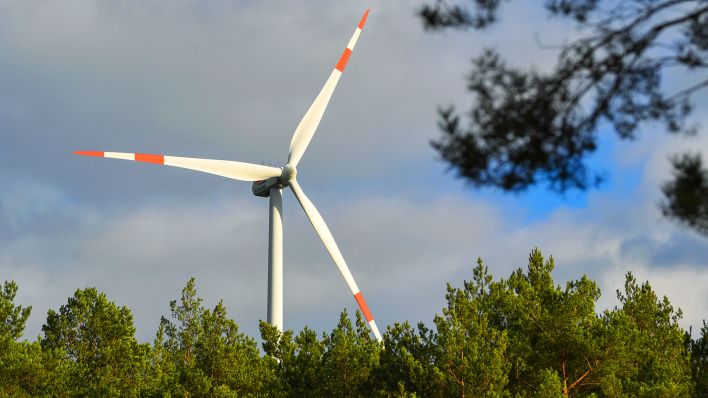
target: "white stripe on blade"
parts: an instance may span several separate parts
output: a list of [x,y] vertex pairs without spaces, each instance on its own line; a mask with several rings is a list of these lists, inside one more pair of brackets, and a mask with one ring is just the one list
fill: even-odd
[[354,34],[347,45],[347,48],[351,50],[353,50],[360,34],[361,33],[361,29],[357,28]]
[[109,158],[128,160],[132,160],[131,161],[135,160],[135,154],[133,153],[108,152],[104,152],[104,157]]

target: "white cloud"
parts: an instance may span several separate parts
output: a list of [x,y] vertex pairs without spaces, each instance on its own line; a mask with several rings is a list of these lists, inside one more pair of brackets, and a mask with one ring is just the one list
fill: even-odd
[[[639,169],[641,181],[636,191],[605,189],[588,195],[586,207],[559,207],[546,219],[529,222],[519,215],[535,211],[522,196],[515,199],[463,191],[462,182],[443,174],[428,141],[437,136],[435,106],[454,103],[464,110],[470,102],[462,84],[472,58],[482,47],[497,46],[516,65],[547,69],[555,58],[552,50],[539,51],[531,33],[536,29],[544,43],[576,34],[570,26],[546,24],[543,13],[530,6],[508,7],[504,23],[488,33],[424,33],[413,12],[420,2],[315,3],[307,2],[175,2],[72,2],[68,3],[16,2],[0,5],[0,76],[0,160],[0,223],[13,226],[0,233],[0,279],[16,279],[20,285],[19,302],[35,306],[27,334],[38,334],[48,308],[57,308],[78,287],[95,286],[133,310],[140,339],[151,339],[160,318],[190,276],[196,276],[200,293],[211,306],[220,297],[245,331],[256,335],[257,320],[265,318],[267,221],[267,202],[250,196],[249,185],[175,169],[69,156],[72,150],[85,149],[159,152],[280,164],[285,159],[292,132],[329,73],[365,7],[373,10],[323,122],[302,162],[299,175],[308,194],[323,213],[381,326],[400,320],[429,321],[444,303],[444,284],[469,278],[477,255],[482,257],[496,278],[506,277],[513,268],[525,266],[528,253],[535,245],[556,258],[558,283],[586,273],[600,283],[604,294],[601,305],[613,306],[615,289],[622,287],[624,271],[631,269],[684,310],[687,324],[697,325],[706,313],[706,259],[699,256],[704,240],[662,219],[656,208],[659,183],[667,178],[667,154],[684,147],[707,148],[706,139],[676,140],[659,130],[646,132],[638,143],[616,144],[611,172]],[[342,308],[354,309],[354,301],[292,196],[287,193],[285,209],[286,325],[297,329],[307,324],[320,330],[333,327]]]
[[[667,223],[658,229],[646,215],[653,211],[650,205],[639,208],[609,200],[605,194],[597,194],[586,209],[560,209],[545,221],[526,226],[505,219],[504,208],[452,194],[422,201],[390,194],[375,198],[345,197],[332,198],[316,190],[309,193],[328,222],[375,315],[382,325],[404,320],[429,322],[443,304],[445,282],[460,286],[463,279],[469,279],[477,255],[482,257],[496,278],[505,277],[516,267],[525,267],[528,251],[537,246],[556,259],[555,277],[559,284],[586,274],[599,282],[603,292],[600,307],[615,306],[615,290],[622,287],[624,273],[630,269],[641,279],[648,279],[660,294],[666,294],[685,314],[684,326],[699,325],[706,312],[704,300],[708,272],[704,263],[694,258],[677,265],[682,256],[665,256],[671,263],[661,264],[661,256],[649,261],[646,256],[675,248],[677,242],[691,242],[683,231]],[[228,198],[214,195],[201,201],[178,204],[157,203],[131,212],[104,217],[69,234],[69,238],[57,236],[6,246],[1,273],[28,285],[28,292],[21,295],[22,301],[36,307],[27,334],[37,334],[47,308],[57,306],[78,287],[96,286],[117,302],[128,306],[134,311],[139,337],[150,339],[159,320],[190,276],[197,276],[198,288],[209,306],[221,297],[244,330],[255,335],[257,320],[265,318],[267,223],[266,201],[248,197]],[[341,308],[357,308],[337,271],[291,195],[287,194],[285,212],[286,326],[298,329],[306,325],[322,330],[332,327]],[[50,259],[46,264],[17,262],[32,251],[34,259]],[[639,251],[626,249],[640,239],[645,246]],[[684,289],[693,274],[692,291]]]

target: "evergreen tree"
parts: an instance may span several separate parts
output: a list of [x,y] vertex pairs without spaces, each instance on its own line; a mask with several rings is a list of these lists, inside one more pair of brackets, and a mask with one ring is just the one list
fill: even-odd
[[251,396],[290,397],[563,397],[704,397],[708,389],[708,323],[695,341],[677,325],[682,312],[673,308],[667,298],[659,299],[647,281],[640,285],[629,272],[622,292],[618,291],[619,306],[598,315],[595,306],[601,293],[594,282],[585,276],[562,287],[553,282],[554,261],[536,249],[531,252],[526,270],[518,269],[506,280],[495,281],[479,259],[470,279],[460,287],[447,286],[446,305],[433,321],[433,329],[420,322],[415,329],[406,322],[386,328],[383,345],[373,340],[359,312],[353,324],[344,310],[335,329],[320,336],[307,327],[297,335],[260,322],[265,357],[261,355],[254,340],[239,332],[220,301],[212,310],[203,307],[192,278],[182,291],[181,299],[170,302],[171,320],[163,317],[152,347],[136,343],[130,310],[112,303],[95,289],[79,290],[56,312],[50,309],[40,342],[19,341],[30,310],[14,303],[17,285],[6,282],[0,294],[0,397],[73,396],[216,397]]
[[695,341],[690,339],[690,334],[687,335],[691,357],[692,376],[695,387],[694,396],[697,397],[708,397],[708,323],[703,320],[703,326],[701,329],[701,334]]
[[26,322],[31,312],[31,307],[23,307],[14,303],[19,286],[13,281],[5,281],[0,289],[0,396],[8,396],[19,397],[39,395],[46,382],[46,377],[42,363],[42,353],[39,344],[19,340],[23,333]]
[[5,281],[0,292],[0,344],[11,341],[16,341],[21,337],[24,330],[25,324],[31,312],[31,307],[23,307],[14,303],[18,288],[17,284],[13,281]]
[[433,338],[435,365],[445,377],[444,396],[497,397],[509,396],[505,389],[510,366],[505,359],[508,342],[506,331],[491,324],[489,316],[490,283],[493,279],[479,258],[478,265],[474,270],[472,281],[465,282],[462,289],[447,287],[447,307],[443,309],[443,314],[435,317],[434,322],[437,330]]
[[372,339],[367,326],[358,310],[354,326],[344,310],[341,314],[338,326],[329,334],[324,336],[320,342],[314,332],[306,327],[294,340],[292,331],[280,332],[273,326],[261,322],[261,335],[264,341],[263,346],[265,353],[270,359],[279,381],[273,388],[275,395],[295,397],[305,396],[310,397],[372,397],[374,387],[371,381],[371,374],[377,368],[380,351],[380,344]]
[[402,324],[397,323],[387,329],[383,336],[384,348],[381,352],[379,365],[373,374],[373,379],[376,395],[383,397],[445,397],[445,388],[446,376],[435,364],[435,353],[434,332],[426,327],[422,322],[418,324],[418,331],[414,330],[407,321]]
[[314,397],[321,396],[321,377],[323,370],[323,357],[325,350],[324,343],[318,339],[317,334],[312,330],[306,327],[293,339],[293,332],[289,330],[281,333],[273,326],[261,321],[260,327],[264,350],[276,375],[277,383],[271,387],[270,394],[291,397],[298,397],[305,396]]
[[361,313],[357,310],[355,325],[352,325],[345,309],[341,314],[338,325],[330,334],[325,336],[323,340],[325,351],[323,355],[320,385],[322,389],[322,396],[333,397],[354,397],[358,396],[365,397],[371,395],[370,388],[368,382],[370,373],[378,364],[380,345],[371,338],[368,327],[362,318]]
[[321,376],[323,372],[323,362],[325,350],[325,346],[323,342],[318,339],[316,332],[306,327],[294,338],[294,349],[291,361],[291,366],[290,370],[287,374],[287,380],[291,391],[290,396],[294,397],[313,396],[320,388]]
[[125,307],[118,307],[94,288],[78,289],[58,311],[49,310],[46,324],[42,328],[45,336],[40,340],[47,357],[58,355],[60,360],[52,370],[52,379],[48,391],[49,395],[76,396],[137,396],[142,388],[147,376],[147,362],[149,354],[149,346],[138,344],[134,336],[135,331],[130,310]]
[[[509,391],[516,396],[554,396],[561,394],[568,396],[579,396],[596,391],[601,374],[598,370],[607,359],[603,347],[603,321],[595,314],[595,303],[600,296],[600,292],[595,283],[586,277],[567,283],[565,288],[555,285],[551,273],[555,267],[552,257],[545,261],[540,250],[534,249],[530,255],[526,274],[520,268],[507,279],[491,285],[492,317],[497,327],[507,331],[509,340],[508,360],[511,366],[509,377]],[[558,386],[559,390],[554,392],[550,390],[552,386]]]
[[179,302],[175,301],[170,302],[170,306],[173,322],[163,317],[155,341],[153,364],[155,374],[160,376],[159,384],[152,389],[162,395],[206,397],[255,396],[263,394],[271,376],[265,362],[260,356],[256,343],[253,339],[239,332],[237,324],[227,317],[225,308],[220,301],[213,310],[205,309],[202,305],[202,299],[197,296],[195,280],[191,278],[183,290]]
[[614,333],[610,347],[618,353],[617,358],[621,365],[615,367],[616,384],[612,391],[620,391],[622,395],[633,396],[689,397],[693,389],[691,378],[690,355],[684,344],[684,332],[678,325],[678,321],[681,317],[681,311],[673,308],[666,297],[660,300],[647,281],[639,286],[633,274],[627,273],[624,292],[616,292],[623,307],[607,313]]

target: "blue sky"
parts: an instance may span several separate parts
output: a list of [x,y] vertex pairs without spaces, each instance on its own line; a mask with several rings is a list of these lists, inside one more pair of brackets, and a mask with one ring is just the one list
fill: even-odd
[[[221,298],[242,329],[254,336],[266,310],[267,202],[250,194],[249,184],[173,168],[73,156],[80,149],[153,153],[280,164],[285,161],[291,134],[328,76],[365,8],[371,8],[370,16],[324,118],[299,167],[299,182],[327,221],[381,328],[402,320],[430,322],[443,305],[446,281],[460,286],[479,255],[497,278],[524,264],[534,246],[556,257],[555,278],[560,283],[589,274],[603,289],[600,307],[616,305],[615,294],[629,269],[684,311],[683,326],[698,326],[708,313],[708,256],[705,238],[662,219],[658,210],[659,184],[668,178],[668,156],[686,148],[707,152],[706,134],[693,139],[669,137],[659,126],[645,126],[637,143],[620,142],[609,132],[602,132],[600,149],[590,160],[591,169],[607,172],[608,181],[598,189],[560,197],[537,187],[519,196],[468,188],[439,162],[428,142],[438,136],[435,107],[452,103],[465,110],[471,102],[462,85],[471,59],[484,47],[495,46],[517,66],[543,69],[553,66],[554,54],[538,48],[530,31],[544,39],[574,37],[574,26],[547,21],[543,12],[517,2],[508,7],[500,24],[485,32],[424,33],[414,14],[421,2],[321,1],[198,2],[183,0],[168,2],[0,2],[0,230],[0,280],[13,279],[20,283],[19,302],[34,307],[25,336],[38,336],[48,308],[56,308],[79,287],[94,286],[133,310],[139,339],[148,341],[189,277],[195,276],[200,294],[211,307]],[[322,330],[333,328],[343,307],[352,312],[357,306],[290,192],[285,195],[285,325],[297,330],[306,325]],[[702,123],[707,94],[699,94],[694,120]],[[684,77],[669,76],[666,85],[680,87]]]

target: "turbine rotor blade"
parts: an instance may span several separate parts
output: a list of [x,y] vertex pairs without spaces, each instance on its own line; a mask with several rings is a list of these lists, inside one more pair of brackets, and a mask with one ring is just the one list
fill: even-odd
[[335,67],[322,89],[300,122],[293,135],[290,145],[288,163],[294,166],[298,164],[314,134],[319,124],[334,90],[342,74],[370,11],[367,9],[360,21],[353,35]]
[[304,193],[295,179],[289,181],[289,184],[293,192],[324,245],[331,256],[352,293],[368,323],[377,340],[381,342],[382,338],[371,313],[334,239],[328,227],[320,214],[314,205]]
[[233,179],[244,181],[254,181],[263,180],[281,175],[281,169],[273,167],[234,161],[169,156],[154,154],[126,153],[116,152],[80,151],[76,151],[74,154],[86,156],[92,156],[128,160],[173,166],[212,174]]

